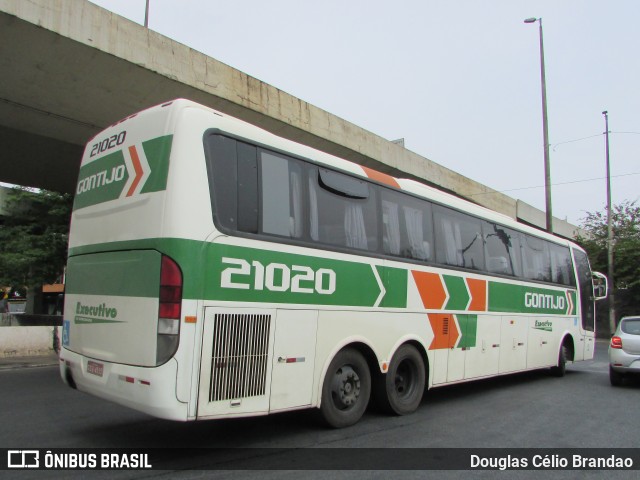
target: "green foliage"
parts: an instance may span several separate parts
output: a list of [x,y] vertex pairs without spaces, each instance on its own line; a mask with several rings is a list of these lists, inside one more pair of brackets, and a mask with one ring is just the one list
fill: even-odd
[[62,274],[66,260],[69,226],[73,196],[44,190],[35,191],[22,187],[14,187],[7,195],[4,209],[6,214],[0,221],[0,285],[26,286],[30,288],[53,282]]
[[[640,207],[635,202],[625,201],[618,205],[614,205],[612,209],[612,226],[614,242],[614,292],[616,296],[616,310],[622,315],[640,312]],[[589,238],[578,238],[578,242],[587,250],[593,270],[607,272],[607,210],[593,213],[588,212],[582,224],[582,228],[590,234]]]

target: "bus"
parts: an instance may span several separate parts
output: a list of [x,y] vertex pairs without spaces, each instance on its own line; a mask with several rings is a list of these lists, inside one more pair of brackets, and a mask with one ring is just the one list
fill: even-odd
[[426,389],[533,369],[548,369],[562,377],[567,363],[593,358],[595,339],[594,300],[607,293],[595,290],[587,253],[574,243],[521,224],[508,217],[417,182],[394,177],[280,137],[248,123],[188,100],[179,99],[139,112],[107,128],[87,144],[81,164],[71,220],[60,365],[61,379],[73,388],[161,418],[182,421],[254,416],[315,407],[332,428],[356,424],[370,403],[396,415],[410,414],[418,408]]

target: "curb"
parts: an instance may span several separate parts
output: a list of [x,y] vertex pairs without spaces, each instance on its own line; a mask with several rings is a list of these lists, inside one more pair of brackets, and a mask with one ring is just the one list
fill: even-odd
[[58,356],[43,356],[41,357],[10,357],[0,358],[0,371],[12,370],[28,368],[48,367],[57,366],[58,364]]

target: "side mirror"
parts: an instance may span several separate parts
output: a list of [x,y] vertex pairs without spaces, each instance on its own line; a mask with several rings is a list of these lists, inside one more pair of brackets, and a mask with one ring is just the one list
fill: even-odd
[[608,294],[608,281],[606,276],[599,272],[592,272],[592,279],[594,295],[594,301],[602,300],[606,298]]

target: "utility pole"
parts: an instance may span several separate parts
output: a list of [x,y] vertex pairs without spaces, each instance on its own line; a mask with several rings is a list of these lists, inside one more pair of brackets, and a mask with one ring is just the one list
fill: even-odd
[[613,334],[616,328],[615,311],[615,299],[614,268],[613,246],[614,240],[613,236],[612,219],[611,188],[610,163],[609,144],[608,111],[602,111],[605,119],[605,152],[606,156],[607,206],[607,248],[608,270],[607,274],[609,286],[609,321],[610,333]]
[[545,190],[546,218],[546,229],[549,233],[553,233],[553,216],[552,211],[551,188],[550,162],[549,153],[549,143],[548,126],[547,105],[546,82],[543,37],[542,19],[533,17],[524,20],[525,23],[539,23],[539,46],[540,54],[541,76],[542,109],[543,117],[543,132],[544,154]]
[[145,17],[144,24],[145,28],[148,28],[149,8],[149,4],[150,0],[146,0]]

